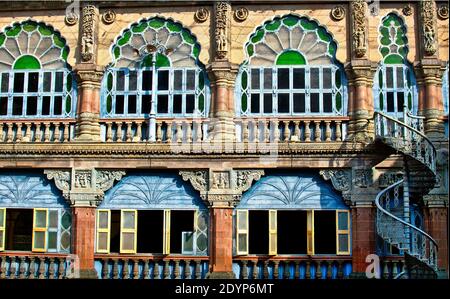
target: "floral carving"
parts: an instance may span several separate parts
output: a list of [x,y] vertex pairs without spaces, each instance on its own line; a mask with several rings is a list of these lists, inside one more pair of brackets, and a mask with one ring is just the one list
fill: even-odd
[[228,52],[228,35],[229,31],[228,28],[229,22],[229,18],[231,7],[229,3],[224,1],[220,1],[215,3],[215,32],[216,54],[216,58],[220,59],[224,59]]
[[345,10],[343,6],[340,5],[335,7],[331,10],[331,16],[334,20],[339,21],[343,19],[344,19],[345,15]]
[[365,55],[367,51],[366,38],[366,21],[367,17],[366,10],[366,5],[365,1],[361,0],[355,0],[351,2],[352,8],[352,12],[353,32],[352,37],[353,45],[356,57],[360,58]]
[[194,188],[198,191],[207,191],[208,185],[208,172],[204,170],[199,170],[201,171],[179,171],[179,173],[184,181],[188,181],[189,180]]
[[236,176],[236,186],[239,191],[243,192],[247,190],[251,187],[253,181],[258,181],[264,174],[264,170],[238,170]]
[[201,23],[205,22],[208,19],[209,15],[209,10],[205,8],[201,7],[203,8],[199,8],[195,13],[194,17],[196,21],[196,22]]
[[110,189],[113,185],[115,181],[119,181],[125,174],[125,171],[105,170],[100,170],[96,171],[96,189],[104,191],[104,192]]
[[351,176],[349,171],[347,170],[322,170],[321,169],[320,174],[325,180],[331,180],[332,183],[334,188],[339,191],[349,191],[351,188]]
[[234,16],[237,21],[242,22],[246,20],[249,14],[249,13],[248,9],[244,7],[239,7],[241,8],[236,9],[234,13]]
[[69,191],[70,190],[71,178],[71,174],[70,170],[46,170],[43,172],[47,175],[47,179],[52,180],[52,178],[55,182],[56,187],[64,193]]
[[430,0],[424,0],[420,2],[420,13],[422,26],[423,46],[424,51],[425,55],[430,56],[434,55],[436,52],[436,39],[435,34],[436,36],[435,26],[436,21],[434,13],[435,9],[434,1]]
[[449,10],[448,5],[444,5],[446,4],[442,5],[438,8],[437,13],[438,17],[443,20],[448,19],[449,15]]
[[108,9],[110,10],[105,11],[103,15],[102,14],[102,19],[105,24],[111,24],[115,21],[116,17],[116,13],[112,10]]

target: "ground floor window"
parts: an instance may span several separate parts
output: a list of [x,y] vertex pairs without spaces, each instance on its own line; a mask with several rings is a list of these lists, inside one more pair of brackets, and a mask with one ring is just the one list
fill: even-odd
[[70,252],[70,240],[71,218],[69,211],[62,209],[52,209],[42,208],[28,209],[0,208],[0,250],[30,251],[37,252]]
[[319,254],[332,254],[345,255],[350,254],[350,235],[349,212],[346,210],[237,210],[236,219],[236,251],[238,255],[257,254],[267,254],[271,255],[284,254],[306,254],[310,255]]
[[137,253],[168,254],[188,254],[201,255],[206,253],[207,247],[207,221],[205,211],[185,210],[131,210],[123,209],[121,210],[97,210],[97,230],[96,251],[99,253]]

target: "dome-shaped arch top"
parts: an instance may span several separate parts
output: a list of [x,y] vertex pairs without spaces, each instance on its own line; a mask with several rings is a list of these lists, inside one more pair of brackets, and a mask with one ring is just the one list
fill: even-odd
[[[113,66],[117,68],[125,67],[128,68],[136,68],[142,65],[150,54],[155,51],[155,48],[161,47],[165,50],[158,56],[159,61],[164,62],[163,66],[168,66],[167,63],[174,67],[195,67],[200,51],[200,47],[195,36],[181,24],[170,19],[165,19],[161,17],[151,17],[153,18],[144,19],[136,23],[134,23],[119,36],[112,47]],[[167,60],[163,57],[167,57]]]
[[318,64],[320,65],[333,64],[336,55],[337,45],[332,36],[326,29],[315,21],[305,17],[301,17],[293,15],[288,15],[281,17],[277,17],[261,26],[251,35],[248,42],[245,47],[247,56],[249,60],[249,64],[263,66],[276,65],[281,61],[286,61],[279,56],[284,56],[286,52],[293,56],[297,52],[296,62],[304,62],[294,64]]
[[402,64],[406,59],[409,51],[408,46],[408,40],[406,34],[406,28],[402,19],[396,13],[390,13],[382,19],[381,24],[379,30],[379,50],[383,58],[384,63],[389,64]]
[[35,69],[39,68],[48,69],[61,69],[65,68],[69,50],[65,40],[58,31],[51,26],[44,23],[28,20],[23,22],[17,23],[7,27],[0,33],[0,71],[4,71],[14,69]]

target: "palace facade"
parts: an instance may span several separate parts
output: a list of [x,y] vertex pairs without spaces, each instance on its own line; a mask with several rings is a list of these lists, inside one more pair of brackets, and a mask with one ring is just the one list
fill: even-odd
[[411,1],[264,1],[176,1],[4,2],[0,8],[0,278],[199,279],[207,278],[332,279],[366,277],[366,268],[373,262],[373,276],[384,278],[448,277],[448,129],[449,49],[448,2],[431,0]]

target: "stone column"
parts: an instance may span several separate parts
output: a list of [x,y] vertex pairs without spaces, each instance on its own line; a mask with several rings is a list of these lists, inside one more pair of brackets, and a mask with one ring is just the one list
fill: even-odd
[[370,205],[357,205],[352,207],[351,213],[352,223],[352,261],[353,267],[352,272],[352,276],[359,277],[365,277],[365,272],[368,265],[366,262],[366,257],[370,254],[376,254],[376,232],[375,227],[376,209]]

